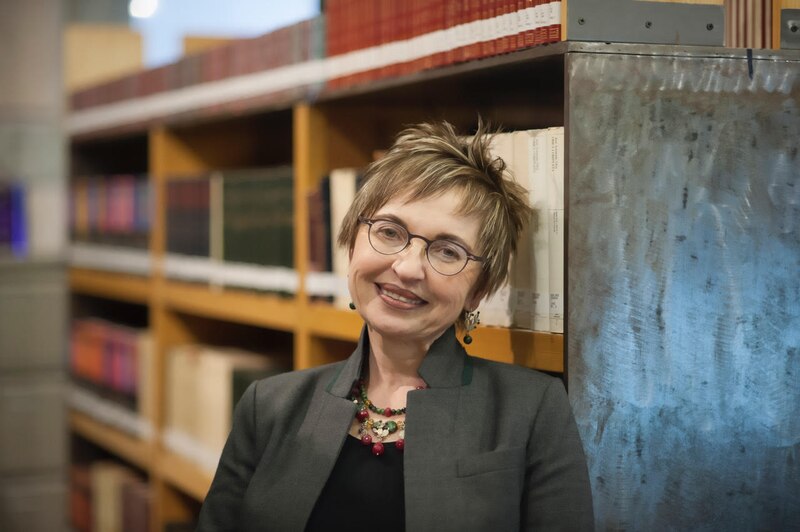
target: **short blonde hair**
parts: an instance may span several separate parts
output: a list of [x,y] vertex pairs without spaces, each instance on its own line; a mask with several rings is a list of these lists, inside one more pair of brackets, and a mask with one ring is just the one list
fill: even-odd
[[480,119],[476,134],[468,138],[460,136],[449,122],[423,123],[402,130],[386,155],[369,165],[365,170],[364,181],[344,219],[338,238],[338,244],[352,251],[359,228],[359,216],[370,217],[393,198],[408,195],[410,201],[428,198],[453,190],[461,192],[463,203],[457,214],[477,214],[482,223],[478,239],[478,249],[473,252],[487,259],[477,287],[487,295],[494,293],[505,281],[511,256],[516,251],[518,238],[531,217],[532,211],[527,200],[527,191],[509,177],[506,161],[491,155],[489,148],[492,134]]

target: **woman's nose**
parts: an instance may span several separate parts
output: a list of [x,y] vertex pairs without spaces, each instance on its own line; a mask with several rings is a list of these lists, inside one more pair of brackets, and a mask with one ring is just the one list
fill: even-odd
[[394,262],[392,266],[397,275],[401,278],[412,280],[418,280],[424,278],[425,270],[425,263],[427,262],[426,253],[427,243],[417,239],[412,239],[404,250],[397,254]]

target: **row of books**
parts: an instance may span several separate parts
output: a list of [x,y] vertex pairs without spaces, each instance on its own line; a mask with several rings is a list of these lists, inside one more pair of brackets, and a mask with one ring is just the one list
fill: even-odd
[[185,57],[174,63],[144,71],[75,92],[71,97],[71,110],[79,110],[123,100],[145,97],[198,84],[272,69],[291,64],[299,63],[321,58],[324,54],[324,17],[318,17],[296,23],[255,38],[242,39]]
[[75,531],[82,532],[123,531],[130,532],[146,532],[150,530],[150,516],[153,498],[153,492],[147,481],[131,468],[110,460],[100,460],[89,464],[73,464],[70,469],[70,485],[69,489],[70,509],[70,523]]
[[564,202],[564,127],[555,127],[540,130],[518,131],[496,135],[493,140],[492,153],[506,161],[509,174],[529,192],[529,202],[534,210],[533,218],[518,243],[518,250],[510,266],[508,280],[500,290],[481,304],[481,324],[529,329],[543,332],[564,333],[564,255],[565,233]]
[[306,278],[306,290],[309,296],[332,300],[335,306],[346,309],[350,300],[346,280],[349,261],[348,252],[335,244],[344,217],[363,181],[363,172],[357,168],[339,168],[332,171],[321,179],[319,185],[308,193],[307,198],[309,217],[309,233],[308,272]]
[[[169,277],[192,281],[218,281],[222,284],[237,283],[237,273],[241,281],[250,280],[253,287],[289,292],[296,291],[296,276],[294,272],[294,221],[293,174],[291,166],[223,171],[197,178],[171,180],[167,186],[166,211],[166,251],[165,272]],[[220,280],[217,273],[231,273]],[[255,270],[247,266],[263,267]]]
[[[541,130],[515,131],[494,136],[492,152],[506,162],[510,175],[529,191],[529,200],[534,209],[534,217],[527,231],[521,238],[518,252],[511,266],[508,283],[481,305],[481,322],[485,325],[521,328],[549,332],[563,332],[564,250],[564,128],[558,127]],[[309,224],[309,269],[306,279],[306,291],[311,296],[332,297],[335,307],[346,308],[349,302],[346,279],[349,259],[347,250],[334,245],[342,220],[361,184],[361,170],[356,168],[335,169],[320,181],[319,186],[308,194]]]
[[[340,87],[510,52],[535,45],[557,42],[561,39],[561,0],[470,0],[462,2],[443,0],[413,0],[406,2],[394,2],[390,0],[332,0],[327,3],[327,49],[329,58],[365,49],[374,51],[369,61],[379,63],[380,67],[343,76],[327,81],[331,87]],[[355,63],[362,62],[364,57],[353,57]],[[355,70],[345,65],[344,70]]]
[[[335,88],[389,76],[393,76],[509,52],[531,46],[559,41],[561,37],[561,2],[542,0],[473,0],[462,2],[443,0],[415,0],[404,2],[385,0],[333,0],[326,3],[325,15],[289,26],[256,38],[239,40],[200,53],[187,56],[174,63],[134,74],[74,93],[71,98],[71,107],[74,111],[152,95],[214,81],[301,64],[313,65],[318,75],[311,78]],[[353,54],[361,51],[369,51],[365,54]]]
[[154,362],[152,337],[148,330],[134,328],[97,318],[74,319],[71,329],[69,368],[72,378],[83,387],[100,396],[129,409],[148,419],[152,419],[152,391]]
[[146,175],[125,175],[78,177],[73,179],[70,185],[70,232],[73,241],[103,244],[142,249],[147,249],[153,214],[153,199],[150,183]]
[[725,27],[725,37],[724,42],[726,47],[747,48],[772,48],[772,13],[773,0],[725,0],[724,4],[726,12]]
[[172,348],[167,355],[166,394],[166,415],[164,439],[167,448],[185,457],[206,470],[214,472],[231,427],[233,410],[245,390],[253,381],[290,370],[287,356],[261,354],[228,347],[217,347],[202,345],[182,345]]
[[24,258],[28,252],[28,230],[26,200],[27,190],[24,184],[11,181],[0,181],[0,257]]

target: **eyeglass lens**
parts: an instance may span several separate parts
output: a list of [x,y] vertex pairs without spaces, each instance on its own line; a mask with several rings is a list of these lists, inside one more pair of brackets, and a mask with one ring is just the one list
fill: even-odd
[[[438,272],[445,275],[453,275],[460,272],[465,266],[468,261],[468,256],[466,250],[456,243],[446,240],[436,240],[429,243],[426,249],[427,258],[432,267]],[[381,254],[396,254],[406,248],[410,240],[409,233],[402,225],[386,220],[374,220],[369,229],[369,239],[373,248]]]

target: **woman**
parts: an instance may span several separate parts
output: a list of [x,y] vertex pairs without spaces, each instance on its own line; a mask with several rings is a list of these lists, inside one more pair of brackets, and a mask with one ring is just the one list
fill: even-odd
[[456,337],[456,324],[464,325],[467,343],[481,299],[503,284],[521,227],[531,214],[525,190],[503,175],[504,162],[491,159],[483,126],[469,141],[459,137],[449,124],[422,124],[403,131],[385,157],[368,167],[362,187],[344,221],[338,243],[351,251],[348,281],[353,305],[366,324],[354,354],[344,362],[270,378],[251,385],[237,407],[233,428],[200,516],[199,530],[333,530],[356,529],[432,531],[499,530],[587,530],[593,528],[591,497],[584,455],[562,382],[529,369],[468,357]]

